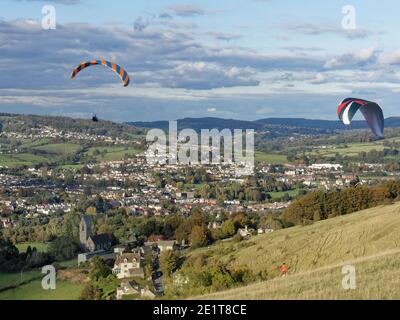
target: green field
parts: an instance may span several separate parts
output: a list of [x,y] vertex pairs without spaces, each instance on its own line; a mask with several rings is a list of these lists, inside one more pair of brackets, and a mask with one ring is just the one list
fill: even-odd
[[26,252],[28,246],[31,246],[31,248],[36,247],[37,251],[42,252],[47,252],[48,250],[48,243],[43,243],[34,242],[30,243],[24,243],[16,244],[16,246],[20,252]]
[[256,151],[255,154],[255,161],[258,162],[263,162],[269,164],[283,164],[288,163],[287,157],[284,155],[276,154],[272,153],[268,153],[260,151]]
[[[93,157],[98,161],[115,161],[122,160],[124,159],[126,154],[130,155],[128,156],[133,156],[139,153],[140,151],[134,148],[118,147],[94,147],[89,149],[86,153],[88,155]],[[97,149],[100,153],[105,153],[96,155],[94,154]]]
[[[373,150],[379,151],[383,151],[385,149],[384,142],[400,142],[400,137],[396,138],[390,138],[382,140],[371,142],[358,143],[338,144],[333,144],[327,145],[325,149],[319,148],[314,148],[306,154],[313,155],[320,155],[326,157],[332,157],[339,153],[342,156],[347,156],[351,157],[356,156],[361,152],[369,152]],[[391,157],[397,159],[399,157]]]
[[0,300],[78,300],[81,292],[84,286],[83,284],[75,284],[70,282],[62,281],[56,281],[56,290],[44,290],[41,284],[41,280],[35,280],[27,284],[22,285],[14,289],[7,290],[0,293]]
[[[24,152],[18,153],[8,153],[0,154],[0,166],[6,167],[33,166],[42,163],[52,163],[65,160],[69,156],[75,155],[81,153],[84,147],[76,143],[72,143],[68,142],[64,143],[54,143],[52,139],[48,138],[44,139],[38,139],[32,140],[23,138],[22,143],[19,147]],[[126,155],[133,157],[141,151],[133,147],[113,146],[111,147],[93,147],[84,152],[83,155],[93,157],[98,162],[123,160]],[[60,168],[73,170],[80,169],[84,164],[72,163],[70,164],[63,162]],[[95,154],[95,150],[100,151],[101,154]]]
[[48,162],[48,158],[41,156],[31,154],[27,153],[20,153],[18,154],[1,154],[0,157],[0,166],[15,167],[26,165],[27,166],[31,166],[38,163],[46,163]]
[[[400,202],[393,205],[382,206],[327,220],[318,222],[308,226],[301,226],[275,231],[274,233],[257,236],[239,244],[231,243],[219,243],[206,250],[192,251],[189,255],[197,255],[206,252],[219,261],[225,261],[231,267],[247,266],[253,273],[263,272],[267,274],[269,280],[244,287],[207,295],[195,298],[206,299],[357,299],[400,299]],[[345,291],[341,286],[342,274],[342,267],[349,264],[356,266],[357,282],[357,290]],[[279,277],[277,267],[285,262],[289,267],[289,275],[284,278]]]
[[293,189],[293,190],[277,192],[270,192],[269,195],[271,195],[272,199],[277,199],[281,198],[287,193],[289,196],[294,198],[298,196],[299,194],[299,189]]
[[[78,299],[85,284],[77,284],[67,281],[57,280],[57,286],[56,290],[51,290],[47,291],[42,289],[41,282],[42,279],[45,275],[40,272],[40,268],[36,270],[25,271],[13,273],[0,273],[0,290],[7,287],[16,286],[16,288],[10,288],[4,291],[0,292],[0,300],[74,300]],[[20,251],[26,251],[27,245],[35,246],[40,251],[45,252],[48,248],[48,244],[40,243],[25,243],[16,245]],[[57,262],[57,265],[63,268],[73,268],[77,266],[77,259],[72,259],[67,261]]]
[[0,289],[6,287],[20,284],[22,282],[28,281],[34,279],[35,279],[41,276],[41,273],[38,271],[28,271],[24,272],[20,273],[0,273]]
[[22,140],[23,144],[19,147],[26,148],[32,148],[40,146],[43,146],[47,144],[51,143],[51,139],[47,138],[43,138],[41,139],[34,139],[36,140],[26,139]]
[[69,165],[63,165],[58,167],[58,168],[66,170],[71,170],[73,171],[81,169],[84,165],[82,164],[73,164]]
[[48,144],[35,147],[34,148],[34,149],[46,152],[50,154],[63,155],[68,155],[77,153],[82,148],[80,145],[71,143],[61,143],[59,144]]
[[338,154],[342,156],[350,156],[348,157],[356,156],[362,152],[369,152],[373,150],[381,151],[385,148],[381,142],[376,142],[372,143],[357,143],[347,144],[346,146],[336,145],[338,146],[333,145],[328,148],[324,149],[315,149],[307,154],[314,155],[320,155],[326,157],[330,157],[334,156]]

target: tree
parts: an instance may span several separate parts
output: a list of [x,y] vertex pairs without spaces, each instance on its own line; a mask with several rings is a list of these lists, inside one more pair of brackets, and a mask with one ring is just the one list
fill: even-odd
[[113,298],[114,298],[116,290],[119,284],[119,282],[115,275],[111,274],[104,278],[105,277],[99,278],[100,279],[96,282],[96,286],[100,289],[101,293],[101,299],[104,300],[109,300]]
[[177,242],[181,244],[183,240],[184,241],[187,241],[188,239],[188,232],[186,227],[184,223],[180,225],[179,226],[175,231],[175,238],[177,241]]
[[109,276],[112,272],[111,268],[107,266],[103,260],[99,257],[95,256],[91,261],[91,269],[89,275],[89,277],[93,280],[98,280],[101,278],[105,278]]
[[194,226],[205,226],[207,223],[207,218],[203,212],[202,213],[201,208],[197,207],[195,207],[192,211],[190,216],[187,221],[187,223],[189,227],[190,230],[192,230]]
[[236,229],[245,227],[249,222],[245,214],[243,213],[233,213],[231,217],[232,222],[233,222]]
[[67,260],[71,259],[75,257],[79,249],[79,247],[75,240],[71,238],[73,237],[67,236],[62,236],[57,238],[52,242],[50,243],[49,248],[49,253],[55,260],[60,261]]
[[209,242],[209,233],[207,228],[203,226],[199,226],[197,225],[193,227],[191,232],[189,236],[189,241],[192,247],[194,248],[206,246]]
[[221,227],[222,237],[225,238],[231,237],[236,234],[236,229],[234,223],[230,220],[228,220],[224,222]]
[[277,230],[281,229],[284,227],[282,222],[276,217],[270,214],[263,216],[261,220],[259,225],[262,227],[270,229]]
[[101,289],[96,286],[96,285],[89,282],[86,285],[81,293],[80,298],[80,300],[101,300],[102,294],[102,293]]
[[89,207],[86,209],[86,213],[87,215],[96,216],[97,212],[97,211],[96,207],[91,207],[93,206]]
[[170,250],[163,253],[160,258],[161,268],[164,274],[165,275],[170,276],[177,268],[180,257],[178,253],[171,250]]
[[144,270],[147,277],[150,278],[154,271],[156,271],[154,262],[154,258],[152,252],[153,251],[152,249],[145,252],[144,259],[145,265]]
[[199,189],[199,193],[202,198],[207,199],[209,198],[210,191],[211,189],[210,185],[206,184],[202,184]]
[[6,272],[18,270],[24,266],[20,263],[23,261],[21,261],[18,249],[9,241],[7,241],[0,239],[0,270]]
[[163,231],[164,231],[164,235],[169,239],[173,238],[177,229],[180,225],[184,223],[184,221],[182,217],[178,215],[171,215],[173,216],[169,216],[165,219]]

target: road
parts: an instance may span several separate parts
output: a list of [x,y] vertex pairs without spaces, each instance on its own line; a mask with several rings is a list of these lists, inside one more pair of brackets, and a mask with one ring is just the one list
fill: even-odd
[[156,271],[154,272],[152,277],[153,285],[157,295],[164,295],[164,291],[163,276],[160,266],[159,255],[159,250],[155,251],[153,251],[153,260],[154,266]]

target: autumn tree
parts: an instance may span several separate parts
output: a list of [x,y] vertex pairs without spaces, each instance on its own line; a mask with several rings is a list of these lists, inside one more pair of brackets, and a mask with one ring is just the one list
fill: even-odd
[[221,227],[222,237],[225,238],[231,237],[236,233],[236,229],[234,223],[230,220],[228,220],[224,222]]
[[206,246],[209,242],[209,232],[207,228],[203,226],[202,226],[197,225],[193,227],[189,236],[189,241],[192,247],[194,248]]
[[178,266],[179,260],[180,258],[179,253],[170,250],[163,253],[160,258],[161,268],[164,274],[165,275],[169,276],[175,271]]

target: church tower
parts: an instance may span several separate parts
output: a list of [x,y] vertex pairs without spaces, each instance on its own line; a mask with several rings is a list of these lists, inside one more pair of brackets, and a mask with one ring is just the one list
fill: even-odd
[[87,248],[87,242],[88,238],[92,235],[92,223],[90,217],[85,215],[84,217],[83,215],[80,225],[79,229],[80,228],[79,232],[80,236],[80,241],[82,248],[86,250]]

